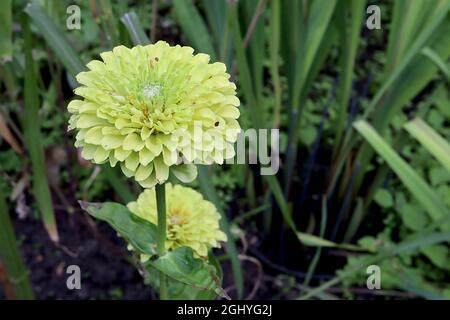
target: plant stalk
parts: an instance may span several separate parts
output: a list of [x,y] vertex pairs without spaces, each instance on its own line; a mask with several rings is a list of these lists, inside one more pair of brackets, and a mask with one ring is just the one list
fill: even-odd
[[[165,184],[157,184],[155,188],[156,195],[157,209],[157,221],[158,235],[157,248],[159,256],[165,254],[166,230],[166,209],[165,188]],[[160,271],[160,292],[159,292],[161,300],[168,300],[167,287],[167,282],[166,275]]]

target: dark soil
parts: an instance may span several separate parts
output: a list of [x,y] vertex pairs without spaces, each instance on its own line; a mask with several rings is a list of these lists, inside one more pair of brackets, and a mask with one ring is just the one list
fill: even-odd
[[[14,226],[21,243],[21,250],[24,261],[29,269],[34,292],[37,299],[151,299],[151,289],[143,284],[142,278],[136,269],[120,255],[128,254],[123,240],[118,237],[113,229],[103,223],[97,223],[97,230],[103,239],[98,238],[85,223],[85,216],[80,211],[68,217],[66,212],[58,212],[57,219],[60,242],[57,246],[50,240],[40,221],[29,218],[20,221],[16,219]],[[68,289],[66,284],[67,278],[71,275],[66,272],[68,265],[79,265],[81,272],[81,289]]]

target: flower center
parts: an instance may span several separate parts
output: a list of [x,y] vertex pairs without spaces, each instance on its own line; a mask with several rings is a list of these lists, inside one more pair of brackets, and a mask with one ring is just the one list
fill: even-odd
[[156,96],[160,93],[162,87],[160,85],[152,84],[148,84],[146,85],[145,85],[142,91],[143,96],[148,99],[151,99]]

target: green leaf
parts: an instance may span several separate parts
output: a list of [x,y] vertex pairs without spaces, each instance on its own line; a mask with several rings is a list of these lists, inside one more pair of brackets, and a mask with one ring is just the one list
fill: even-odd
[[307,146],[311,146],[313,144],[317,137],[317,130],[315,126],[309,125],[307,126],[299,129],[298,131],[299,141],[303,144]]
[[450,144],[440,135],[428,125],[421,118],[417,118],[404,125],[406,130],[424,146],[450,173]]
[[296,59],[295,72],[295,77],[293,87],[292,102],[294,106],[294,109],[299,110],[302,106],[299,105],[299,101],[303,87],[310,71],[314,63],[314,58],[315,58],[330,20],[334,11],[337,0],[316,0],[311,3],[311,6],[308,11],[307,25],[304,29],[303,39],[299,43],[298,53],[302,55],[302,59]]
[[430,186],[413,170],[409,164],[398,155],[392,147],[388,145],[372,127],[372,126],[365,121],[358,121],[353,124],[356,129],[368,142],[375,150],[388,164],[391,168],[398,176],[405,186],[414,196],[428,213],[433,220],[437,220],[441,218],[450,216],[450,212],[436,192],[432,190]]
[[144,265],[150,265],[157,270],[166,274],[167,276],[184,284],[200,290],[212,291],[219,295],[224,296],[223,290],[220,286],[220,278],[217,276],[215,267],[205,261],[195,257],[192,248],[186,247],[180,247],[161,256],[156,259],[150,258]]
[[447,183],[450,182],[450,172],[448,172],[445,168],[438,166],[440,167],[435,167],[431,169],[430,168],[429,177],[430,181],[433,186],[436,186],[443,183]]
[[[0,224],[1,228],[0,237],[0,264],[4,263],[6,275],[9,279],[14,289],[15,298],[26,300],[34,299],[34,296],[29,278],[28,271],[22,260],[18,243],[12,224],[10,217],[10,211],[6,202],[6,193],[4,189],[4,178],[0,174]],[[5,296],[8,298],[13,298],[11,297]]]
[[378,189],[374,197],[374,199],[377,203],[379,205],[384,208],[388,208],[393,206],[394,202],[393,198],[391,194],[388,190],[384,189]]
[[424,17],[428,12],[425,7],[433,3],[433,1],[424,1],[420,0],[416,1],[399,0],[394,2],[392,21],[389,37],[387,52],[386,72],[391,72],[402,59],[413,41],[417,36],[420,31],[421,24]]
[[116,203],[111,202],[99,203],[92,203],[83,201],[79,201],[81,207],[91,215],[98,219],[106,222],[118,232],[123,237],[137,250],[142,253],[153,256],[157,253],[156,249],[157,229],[155,225],[133,214],[126,206]]
[[[375,120],[375,128],[380,129],[385,128],[388,124],[394,111],[404,106],[403,98],[408,101],[419,91],[415,88],[420,88],[429,81],[432,75],[436,72],[436,68],[429,68],[431,62],[422,60],[412,64],[412,62],[417,55],[430,40],[436,31],[442,28],[442,32],[448,31],[448,25],[445,21],[450,4],[446,4],[442,9],[418,35],[407,51],[402,56],[402,58],[383,83],[382,87],[378,91],[365,110],[364,118],[367,118],[377,105],[383,100]],[[450,52],[450,48],[448,39],[445,33],[441,35],[446,37],[439,42],[435,42],[439,49],[437,52],[446,58]],[[400,20],[404,19],[403,15],[400,15],[395,19]],[[389,89],[389,92],[386,98],[386,93]],[[403,88],[405,92],[398,89]],[[405,77],[409,81],[404,81]]]
[[[311,279],[319,262],[321,254],[322,248],[323,247],[318,247],[308,267],[307,272],[305,279],[303,283],[303,286],[308,286]],[[325,196],[323,196],[322,201],[321,216],[321,220],[319,234],[320,238],[323,238],[326,230],[327,218],[328,214],[327,201]]]
[[[166,278],[167,283],[168,299],[173,300],[214,300],[217,296],[216,292],[209,290],[205,290],[199,289],[189,285],[184,284],[169,277]],[[144,280],[146,284],[150,284],[154,289],[155,291],[159,291],[159,271],[153,267],[149,264],[147,264],[146,267],[148,274]]]
[[424,246],[432,245],[448,241],[450,240],[450,232],[442,232],[438,233],[433,232],[433,233],[417,233],[414,238],[408,239],[396,245],[390,250],[378,254],[374,256],[370,256],[363,260],[352,268],[340,274],[334,278],[322,284],[318,287],[311,290],[308,293],[298,298],[303,300],[308,299],[322,293],[330,287],[338,285],[343,279],[354,276],[356,274],[366,270],[367,266],[373,264],[378,264],[384,260],[404,253],[413,252]]
[[5,0],[2,4],[2,9],[0,12],[0,63],[7,61],[12,59],[12,0]]
[[341,69],[338,92],[339,106],[337,114],[335,148],[336,152],[340,143],[348,116],[348,106],[351,95],[353,75],[354,75],[354,68],[358,45],[360,38],[362,23],[364,17],[365,5],[366,0],[350,0],[352,1],[341,0],[338,4],[336,9],[340,16],[336,19],[340,37],[340,65]]
[[361,251],[362,249],[358,246],[350,244],[339,244],[322,238],[317,236],[305,233],[299,232],[297,232],[297,237],[300,239],[301,243],[307,246],[316,247],[317,247],[339,248],[356,251]]
[[23,118],[25,142],[29,153],[32,167],[33,179],[33,192],[40,211],[43,223],[52,241],[57,242],[59,240],[53,205],[46,173],[44,158],[44,150],[42,145],[40,124],[39,117],[39,107],[40,105],[38,93],[38,84],[35,72],[35,62],[32,55],[32,49],[33,47],[29,22],[27,16],[22,14],[22,27],[24,32],[25,44],[25,61],[24,94],[25,113]]
[[447,78],[448,81],[450,81],[450,70],[446,63],[443,60],[436,52],[431,49],[427,47],[423,49],[421,53],[430,59],[442,72]]
[[[287,4],[292,2],[286,1],[286,9],[291,19],[287,19],[287,29],[291,28],[292,30],[282,30],[288,34],[292,32],[291,39],[285,39],[286,42],[282,51],[290,51],[289,60],[286,60],[288,72],[289,89],[290,116],[288,131],[289,132],[286,158],[284,166],[284,194],[289,194],[298,152],[298,129],[301,125],[302,115],[309,89],[314,79],[317,75],[324,64],[327,56],[330,52],[337,32],[332,18],[334,13],[337,1],[319,0],[311,2],[302,1],[296,2],[296,6]],[[299,13],[297,5],[301,7]]]
[[237,8],[237,3],[230,2],[229,5],[229,19],[228,23],[230,27],[236,59],[236,63],[238,71],[239,81],[246,105],[248,106],[250,112],[252,124],[255,129],[263,128],[263,125],[261,115],[261,111],[258,105],[252,80],[249,61],[248,61],[242,37]]
[[175,280],[201,290],[214,291],[216,294],[223,295],[220,285],[220,280],[216,273],[216,268],[205,261],[195,257],[192,248],[185,247],[181,247],[158,257],[156,244],[157,238],[157,227],[153,224],[135,215],[126,207],[120,204],[111,202],[99,203],[92,203],[80,201],[81,207],[91,215],[96,218],[106,222],[112,227],[129,243],[139,252],[150,256],[145,265],[150,265],[154,268]]
[[449,250],[447,246],[440,244],[430,246],[422,247],[420,250],[423,254],[429,258],[433,264],[442,269],[450,270],[450,261]]
[[[208,290],[200,289],[191,285],[187,285],[183,283],[168,277],[167,280],[168,291],[168,295],[169,299],[174,300],[213,300],[217,298],[217,294],[213,290]],[[149,274],[145,279],[145,282],[150,284],[157,291],[159,291],[159,271],[152,266],[151,264],[147,263],[146,268]],[[211,252],[208,257],[209,259],[209,263],[215,268],[215,272],[220,279],[220,283],[222,280],[223,274],[219,263]]]
[[[414,35],[414,41],[407,44],[407,50],[402,50],[401,59],[397,61],[392,70],[387,67],[387,72],[380,88],[366,107],[363,118],[367,119],[373,112],[373,126],[380,134],[384,135],[393,118],[425,88],[428,83],[434,79],[438,71],[434,63],[419,53],[425,46],[429,47],[445,61],[450,56],[450,39],[447,35],[450,31],[450,25],[448,21],[448,12],[450,5],[447,1],[440,1],[438,5],[432,6],[432,10],[424,10],[423,13],[427,13],[422,19],[425,23],[415,31],[406,33]],[[357,157],[360,164],[360,172],[355,184],[355,194],[360,189],[370,161],[374,152],[365,144]],[[396,20],[404,20],[402,9],[395,16]],[[350,134],[349,144],[355,144],[353,130]],[[343,159],[348,156],[349,149],[344,148],[346,154],[342,154]],[[393,38],[389,41],[395,46],[399,43]],[[399,37],[403,37],[403,32],[400,27]]]
[[424,229],[430,221],[426,215],[422,208],[416,206],[411,204],[406,204],[399,209],[402,219],[403,223],[409,228],[414,231],[420,231]]

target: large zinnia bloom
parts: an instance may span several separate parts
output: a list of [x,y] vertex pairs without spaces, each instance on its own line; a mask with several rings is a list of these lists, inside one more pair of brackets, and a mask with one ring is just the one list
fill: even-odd
[[135,178],[143,187],[150,188],[157,183],[164,183],[171,172],[184,183],[196,178],[196,169],[192,162],[205,164],[220,163],[234,156],[233,144],[237,138],[237,131],[241,128],[237,121],[239,100],[236,96],[236,86],[230,81],[224,63],[209,63],[209,56],[201,53],[194,55],[192,47],[170,46],[165,41],[160,41],[155,44],[144,46],[136,46],[130,49],[120,45],[111,51],[100,54],[103,61],[94,60],[87,64],[90,71],[79,73],[76,78],[81,85],[74,92],[85,99],[71,101],[67,107],[71,115],[69,122],[69,130],[74,129],[78,130],[75,146],[82,148],[82,157],[99,164],[109,162],[112,167],[119,163],[126,176]]
[[[226,241],[227,237],[219,228],[220,215],[213,204],[204,199],[200,193],[190,188],[177,185],[172,186],[170,183],[166,183],[167,235],[165,249],[169,251],[184,246],[191,247],[198,256],[206,257],[209,248],[221,246],[219,241]],[[145,189],[139,196],[137,201],[130,202],[127,206],[131,212],[144,219],[156,225],[157,225],[157,206],[156,202],[155,189]]]

